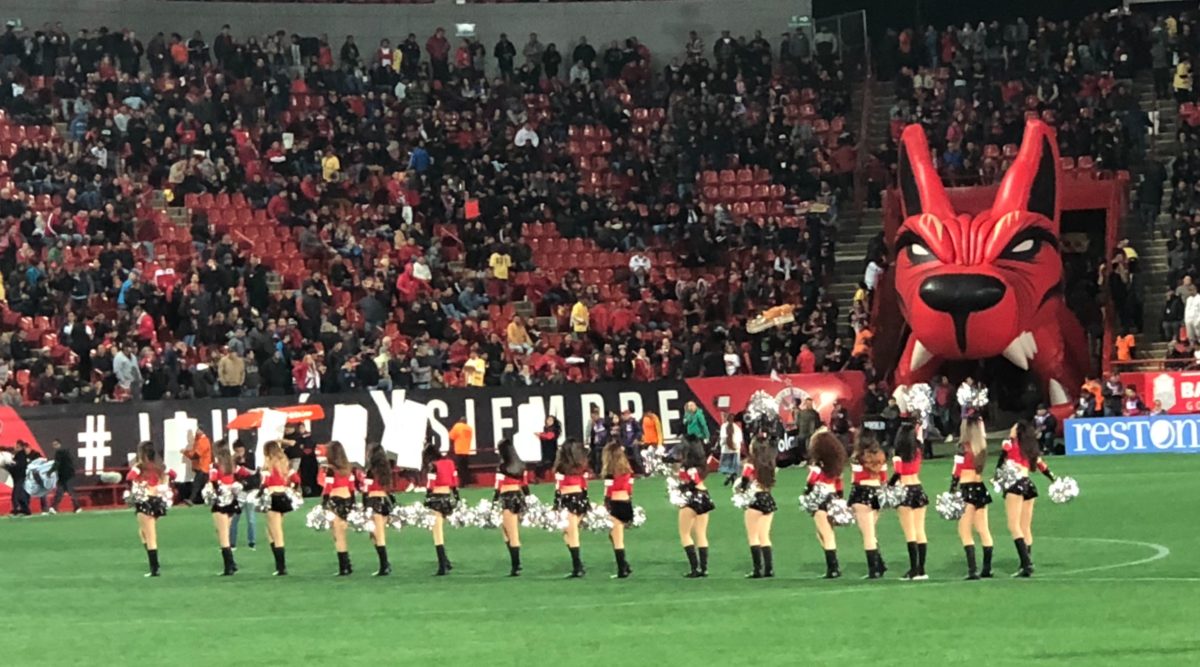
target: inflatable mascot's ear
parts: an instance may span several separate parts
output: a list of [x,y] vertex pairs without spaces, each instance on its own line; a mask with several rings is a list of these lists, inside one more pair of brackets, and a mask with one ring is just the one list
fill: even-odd
[[1060,210],[1060,168],[1054,131],[1040,120],[1027,121],[1020,151],[1002,181],[991,208],[973,217],[955,212],[933,164],[925,134],[920,125],[910,125],[902,132],[897,179],[904,220],[895,239],[895,282],[901,308],[911,332],[896,372],[897,385],[929,381],[944,360],[978,360],[1002,356],[1021,369],[1033,371],[1051,406],[1071,405],[1088,364],[1086,340],[1075,316],[1065,305],[1059,240]]

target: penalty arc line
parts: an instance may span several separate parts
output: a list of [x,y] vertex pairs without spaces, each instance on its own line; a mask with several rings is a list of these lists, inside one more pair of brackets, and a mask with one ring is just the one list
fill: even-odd
[[1148,548],[1154,551],[1153,555],[1140,559],[1120,563],[1083,568],[1054,573],[1054,577],[1067,577],[1071,575],[1105,571],[1146,564],[1166,558],[1172,553],[1169,548],[1160,544],[1142,541],[1107,538],[1073,537],[1050,536],[1042,539],[1083,541],[1113,544],[1135,545]]

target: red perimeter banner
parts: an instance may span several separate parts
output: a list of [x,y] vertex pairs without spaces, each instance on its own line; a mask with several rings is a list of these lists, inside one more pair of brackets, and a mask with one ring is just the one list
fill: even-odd
[[1148,409],[1153,409],[1155,400],[1158,400],[1167,414],[1187,414],[1200,413],[1200,371],[1150,371],[1121,373],[1121,382],[1127,386],[1134,386]]

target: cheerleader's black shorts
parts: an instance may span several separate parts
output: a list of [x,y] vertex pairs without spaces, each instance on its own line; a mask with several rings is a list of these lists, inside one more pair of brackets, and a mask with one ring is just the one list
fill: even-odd
[[566,510],[570,513],[579,516],[585,516],[591,509],[591,504],[585,492],[575,492],[577,493],[560,494],[555,498],[554,508],[557,510]]
[[992,502],[991,496],[985,484],[978,482],[972,483],[965,483],[961,485],[960,490],[961,495],[965,503],[978,509],[982,509]]
[[852,490],[847,502],[850,506],[857,505],[865,505],[869,507],[873,510],[879,510],[881,506],[879,498],[879,487],[859,485],[852,485]]
[[270,493],[270,498],[269,511],[284,514],[288,513],[294,510],[291,496],[287,493],[281,492]]
[[752,502],[748,505],[748,509],[752,509],[764,514],[772,514],[778,509],[777,504],[772,494],[768,491],[759,491],[754,494]]
[[151,496],[146,500],[135,505],[135,512],[149,516],[156,519],[166,516],[169,511],[165,502],[161,497],[155,496]]
[[630,500],[613,500],[609,499],[604,502],[610,516],[618,520],[627,525],[631,523],[633,519],[633,506]]
[[923,508],[929,505],[929,499],[922,485],[907,485],[905,498],[901,501],[900,506],[912,509],[918,509]]
[[502,509],[518,515],[526,512],[526,501],[524,493],[519,491],[508,491],[500,494],[499,502]]
[[450,494],[430,494],[426,496],[424,503],[426,508],[445,517],[451,515],[454,511],[456,504],[454,497]]
[[371,509],[377,515],[389,516],[395,507],[394,499],[389,495],[386,496],[368,496],[364,502],[364,507]]
[[688,500],[685,506],[690,509],[698,515],[704,515],[714,510],[715,506],[708,491],[706,490],[693,490],[688,493]]
[[345,521],[354,505],[354,499],[347,497],[330,497],[326,504],[326,508],[339,518]]
[[1005,494],[1019,495],[1025,500],[1031,500],[1039,497],[1037,487],[1029,477],[1023,477],[1005,490]]

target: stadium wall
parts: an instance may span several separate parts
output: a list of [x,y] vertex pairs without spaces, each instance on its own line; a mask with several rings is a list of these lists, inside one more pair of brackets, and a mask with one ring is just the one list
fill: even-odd
[[326,32],[336,55],[346,34],[353,34],[364,57],[369,56],[384,36],[396,43],[413,31],[422,45],[439,25],[453,38],[456,23],[475,23],[476,34],[489,49],[489,65],[494,66],[490,50],[503,31],[520,51],[530,32],[537,32],[543,45],[553,42],[567,54],[582,34],[595,46],[635,35],[654,55],[667,58],[681,55],[690,29],[699,32],[709,50],[722,29],[750,37],[758,28],[775,45],[792,15],[811,15],[812,0],[757,0],[735,3],[724,0],[684,0],[519,4],[458,4],[445,0],[431,4],[331,4],[250,2],[196,2],[161,0],[8,0],[0,5],[0,20],[20,19],[31,30],[60,20],[73,36],[80,27],[133,28],[145,43],[155,32],[179,32],[187,38],[198,29],[210,43],[223,24],[229,23],[236,36],[260,35],[280,29],[314,37]]

